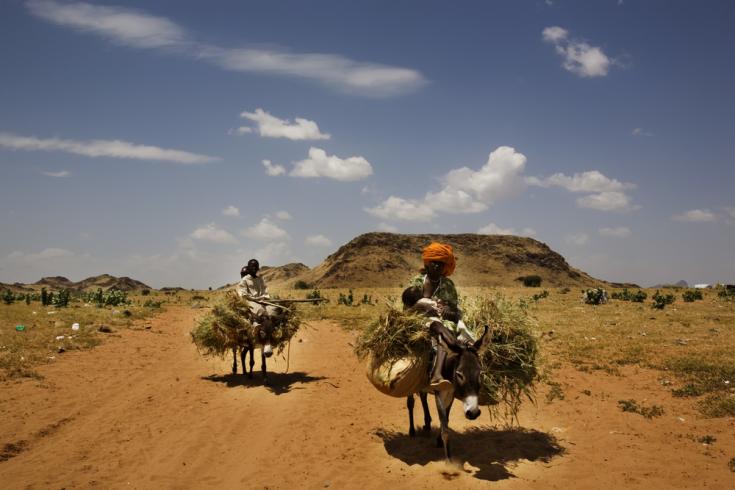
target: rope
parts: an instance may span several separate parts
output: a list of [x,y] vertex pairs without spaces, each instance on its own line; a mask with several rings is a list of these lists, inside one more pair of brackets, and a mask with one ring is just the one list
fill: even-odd
[[286,374],[289,372],[290,360],[290,348],[291,342],[289,339],[288,343],[287,352],[287,364],[285,372]]

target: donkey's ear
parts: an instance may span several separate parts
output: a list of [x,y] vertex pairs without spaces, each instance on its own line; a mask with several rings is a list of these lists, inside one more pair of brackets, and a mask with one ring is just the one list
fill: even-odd
[[482,335],[474,344],[474,348],[478,350],[480,349],[483,343],[483,341],[486,336],[488,332],[488,327],[486,324],[484,327],[484,331]]

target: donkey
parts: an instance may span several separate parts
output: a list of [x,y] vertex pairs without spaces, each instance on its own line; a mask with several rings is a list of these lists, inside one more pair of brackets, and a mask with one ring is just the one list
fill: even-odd
[[264,385],[268,385],[266,362],[266,358],[270,358],[273,353],[271,344],[276,318],[269,318],[259,320],[259,325],[255,330],[255,335],[253,339],[243,335],[240,345],[233,346],[233,358],[232,373],[237,375],[237,364],[238,350],[240,355],[243,374],[246,374],[246,365],[245,360],[248,352],[250,355],[248,378],[253,379],[253,368],[255,363],[254,356],[254,352],[256,345],[261,347],[261,366]]
[[[489,328],[485,326],[482,336],[472,344],[465,344],[459,341],[445,329],[440,335],[452,353],[447,357],[442,367],[442,376],[452,382],[453,388],[435,393],[436,406],[440,421],[440,432],[437,438],[437,446],[444,448],[446,461],[450,459],[451,455],[448,424],[451,407],[455,398],[462,401],[465,417],[470,420],[474,420],[478,418],[481,412],[478,406],[478,397],[480,389],[480,377],[482,369],[478,353]],[[431,420],[429,413],[427,398],[428,389],[424,389],[419,392],[424,414],[424,432],[430,432]],[[409,415],[409,436],[415,436],[413,409],[415,404],[412,393],[407,400],[407,407]]]

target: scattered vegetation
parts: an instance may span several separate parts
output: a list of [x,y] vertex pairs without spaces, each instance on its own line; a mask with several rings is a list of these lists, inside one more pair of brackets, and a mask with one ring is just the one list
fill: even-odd
[[529,275],[527,276],[520,276],[515,280],[522,282],[525,287],[540,287],[542,282],[542,278],[538,275]]
[[598,305],[607,303],[608,298],[607,291],[601,288],[592,288],[590,289],[584,290],[582,298],[585,304]]
[[354,297],[353,290],[349,288],[349,291],[347,295],[340,293],[337,304],[347,306],[352,306],[354,301]]
[[703,294],[701,290],[697,289],[693,289],[691,290],[687,290],[682,293],[682,298],[684,302],[693,302],[699,300],[703,300]]
[[549,391],[547,392],[546,399],[547,403],[551,403],[555,400],[565,400],[565,394],[560,383],[552,381],[548,381],[547,383],[549,386]]
[[662,310],[667,305],[673,304],[675,300],[675,295],[670,293],[663,295],[657,289],[652,297],[653,301],[652,308]]
[[627,400],[619,400],[618,405],[623,412],[630,412],[639,414],[648,419],[660,416],[664,414],[664,408],[658,405],[653,405],[649,407],[639,404],[633,399],[629,399]]
[[537,302],[542,299],[544,299],[548,297],[549,296],[549,292],[547,290],[543,290],[541,293],[537,293],[532,296],[531,299],[532,301]]
[[673,389],[672,394],[678,397],[706,397],[698,401],[697,405],[699,409],[705,416],[712,417],[735,416],[735,396],[733,396],[733,384],[735,384],[735,361],[725,352],[706,358],[691,355],[674,358],[667,361],[664,366],[682,378],[685,383],[681,388]]
[[639,289],[638,291],[634,293],[630,292],[626,287],[622,292],[613,292],[610,298],[617,300],[635,302],[639,303],[643,303],[647,298],[647,293]]
[[311,289],[313,286],[309,283],[303,280],[298,280],[293,284],[293,289],[300,290],[304,290]]

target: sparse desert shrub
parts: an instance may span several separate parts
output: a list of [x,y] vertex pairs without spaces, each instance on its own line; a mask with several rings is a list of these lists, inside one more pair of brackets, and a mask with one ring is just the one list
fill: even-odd
[[365,293],[361,301],[361,304],[370,305],[372,305],[372,297],[366,293]]
[[735,456],[733,459],[732,457],[728,463],[728,466],[730,470],[730,471],[735,472]]
[[119,290],[109,290],[105,292],[100,287],[96,291],[83,294],[83,299],[88,302],[94,304],[99,307],[108,306],[117,306],[130,303],[127,297],[127,293]]
[[567,294],[572,290],[568,287],[564,287],[558,292],[561,294]]
[[734,299],[735,299],[735,286],[731,285],[727,285],[719,289],[718,293],[718,297],[729,300]]
[[338,304],[348,306],[352,306],[354,302],[354,297],[352,289],[349,289],[349,291],[347,295],[340,293],[340,295],[338,299]]
[[671,294],[662,295],[657,289],[652,297],[653,301],[652,308],[657,309],[664,309],[666,305],[674,304],[675,299],[675,295]]
[[535,275],[529,275],[527,276],[520,276],[515,280],[521,281],[525,287],[540,287],[542,280],[541,276]]
[[12,291],[8,289],[5,289],[3,293],[2,298],[3,302],[7,305],[14,303],[15,299],[15,297]]
[[682,294],[682,298],[684,302],[693,302],[697,300],[703,300],[703,295],[701,290],[696,289],[692,290],[687,290]]
[[54,306],[59,307],[67,307],[70,300],[70,292],[68,289],[64,289],[53,297],[51,302]]
[[652,405],[650,408],[643,405],[639,405],[634,399],[629,399],[627,400],[618,400],[618,406],[625,412],[637,413],[648,419],[652,419],[654,417],[660,416],[664,414],[664,408],[658,405]]
[[319,289],[313,289],[306,297],[306,299],[322,299],[323,297]]
[[642,303],[647,299],[647,295],[644,291],[640,290],[632,294],[626,287],[622,292],[613,292],[611,296],[612,299]]
[[142,290],[141,293],[142,296],[146,296],[150,295],[151,292],[150,289],[145,288],[145,289]]
[[293,288],[297,290],[304,290],[312,288],[312,285],[307,282],[303,280],[298,280],[294,283]]
[[49,303],[48,293],[45,287],[41,289],[41,300],[42,306],[46,306],[50,304]]
[[543,290],[541,293],[537,293],[533,295],[531,299],[536,302],[537,302],[541,299],[547,298],[549,296],[549,292],[547,290]]
[[585,304],[598,305],[607,303],[608,298],[607,291],[602,288],[591,288],[583,291],[583,296],[582,298]]
[[162,304],[162,301],[154,301],[150,299],[147,299],[143,304],[144,307],[151,308],[160,308]]

